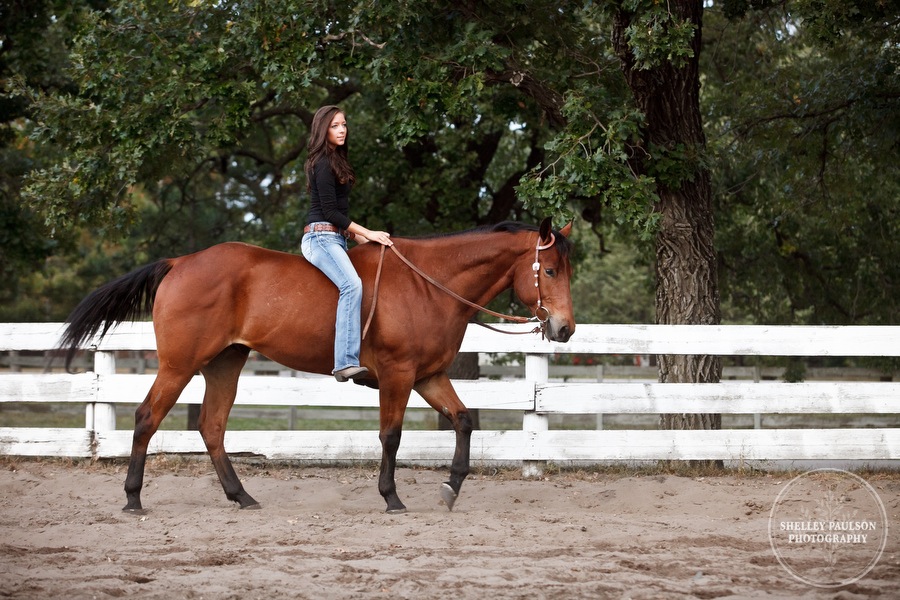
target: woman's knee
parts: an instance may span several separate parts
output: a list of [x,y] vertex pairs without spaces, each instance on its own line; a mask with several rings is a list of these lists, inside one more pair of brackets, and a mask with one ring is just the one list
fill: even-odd
[[355,297],[360,297],[361,299],[363,289],[362,282],[358,275],[354,273],[353,276],[348,276],[340,287],[340,293]]

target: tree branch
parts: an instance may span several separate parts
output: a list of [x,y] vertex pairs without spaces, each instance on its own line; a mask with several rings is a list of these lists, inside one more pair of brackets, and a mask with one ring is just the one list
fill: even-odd
[[557,129],[563,129],[567,123],[567,119],[563,116],[561,111],[564,104],[564,98],[559,92],[543,83],[526,70],[509,66],[505,71],[485,71],[485,82],[489,84],[509,84],[518,89],[537,102],[544,112],[551,126]]

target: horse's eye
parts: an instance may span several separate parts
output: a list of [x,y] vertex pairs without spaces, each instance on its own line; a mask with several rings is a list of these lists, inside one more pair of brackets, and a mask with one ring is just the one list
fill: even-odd
[[545,269],[545,273],[548,277],[552,277],[551,278],[556,276],[556,272],[555,269],[550,268],[546,268],[548,269]]

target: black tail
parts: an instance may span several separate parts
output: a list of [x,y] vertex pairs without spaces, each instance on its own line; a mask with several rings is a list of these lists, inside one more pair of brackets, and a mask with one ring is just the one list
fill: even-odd
[[68,326],[65,330],[58,345],[58,349],[66,349],[66,370],[68,371],[78,347],[101,331],[101,340],[113,326],[124,321],[133,321],[151,313],[158,286],[172,266],[169,260],[160,260],[144,266],[100,287],[83,299],[66,319]]

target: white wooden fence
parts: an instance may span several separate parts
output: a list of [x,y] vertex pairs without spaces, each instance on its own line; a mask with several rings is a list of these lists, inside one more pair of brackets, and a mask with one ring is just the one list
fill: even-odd
[[[523,412],[522,430],[473,432],[471,457],[474,464],[522,463],[527,476],[538,474],[546,461],[563,464],[648,460],[834,460],[875,461],[900,458],[900,428],[732,429],[697,431],[647,430],[550,430],[548,414],[720,413],[725,414],[900,414],[900,382],[730,382],[699,384],[548,382],[548,357],[555,353],[602,354],[707,354],[727,356],[900,356],[900,327],[580,325],[568,344],[551,343],[529,335],[505,335],[470,325],[462,352],[525,353],[525,379],[509,381],[456,381],[457,390],[468,408],[514,410]],[[121,324],[95,347],[94,372],[75,374],[0,373],[0,402],[72,402],[85,405],[85,428],[0,428],[0,454],[29,456],[122,457],[130,455],[131,431],[116,431],[114,404],[142,402],[154,375],[116,373],[114,350],[155,350],[151,323]],[[228,431],[225,445],[229,452],[268,458],[329,462],[378,460],[381,448],[376,431]],[[236,404],[261,406],[378,407],[378,392],[363,387],[337,383],[326,377],[256,377],[241,378]],[[405,463],[449,463],[454,449],[454,433],[446,431],[405,431],[397,459]],[[61,323],[43,324],[0,324],[0,351],[42,351],[54,348],[62,328]],[[151,453],[201,453],[206,451],[197,431],[160,431],[153,437]],[[195,378],[178,402],[200,403],[203,392],[203,378]],[[426,407],[424,401],[414,393],[409,407]],[[508,330],[521,330],[523,326],[499,325]]]

